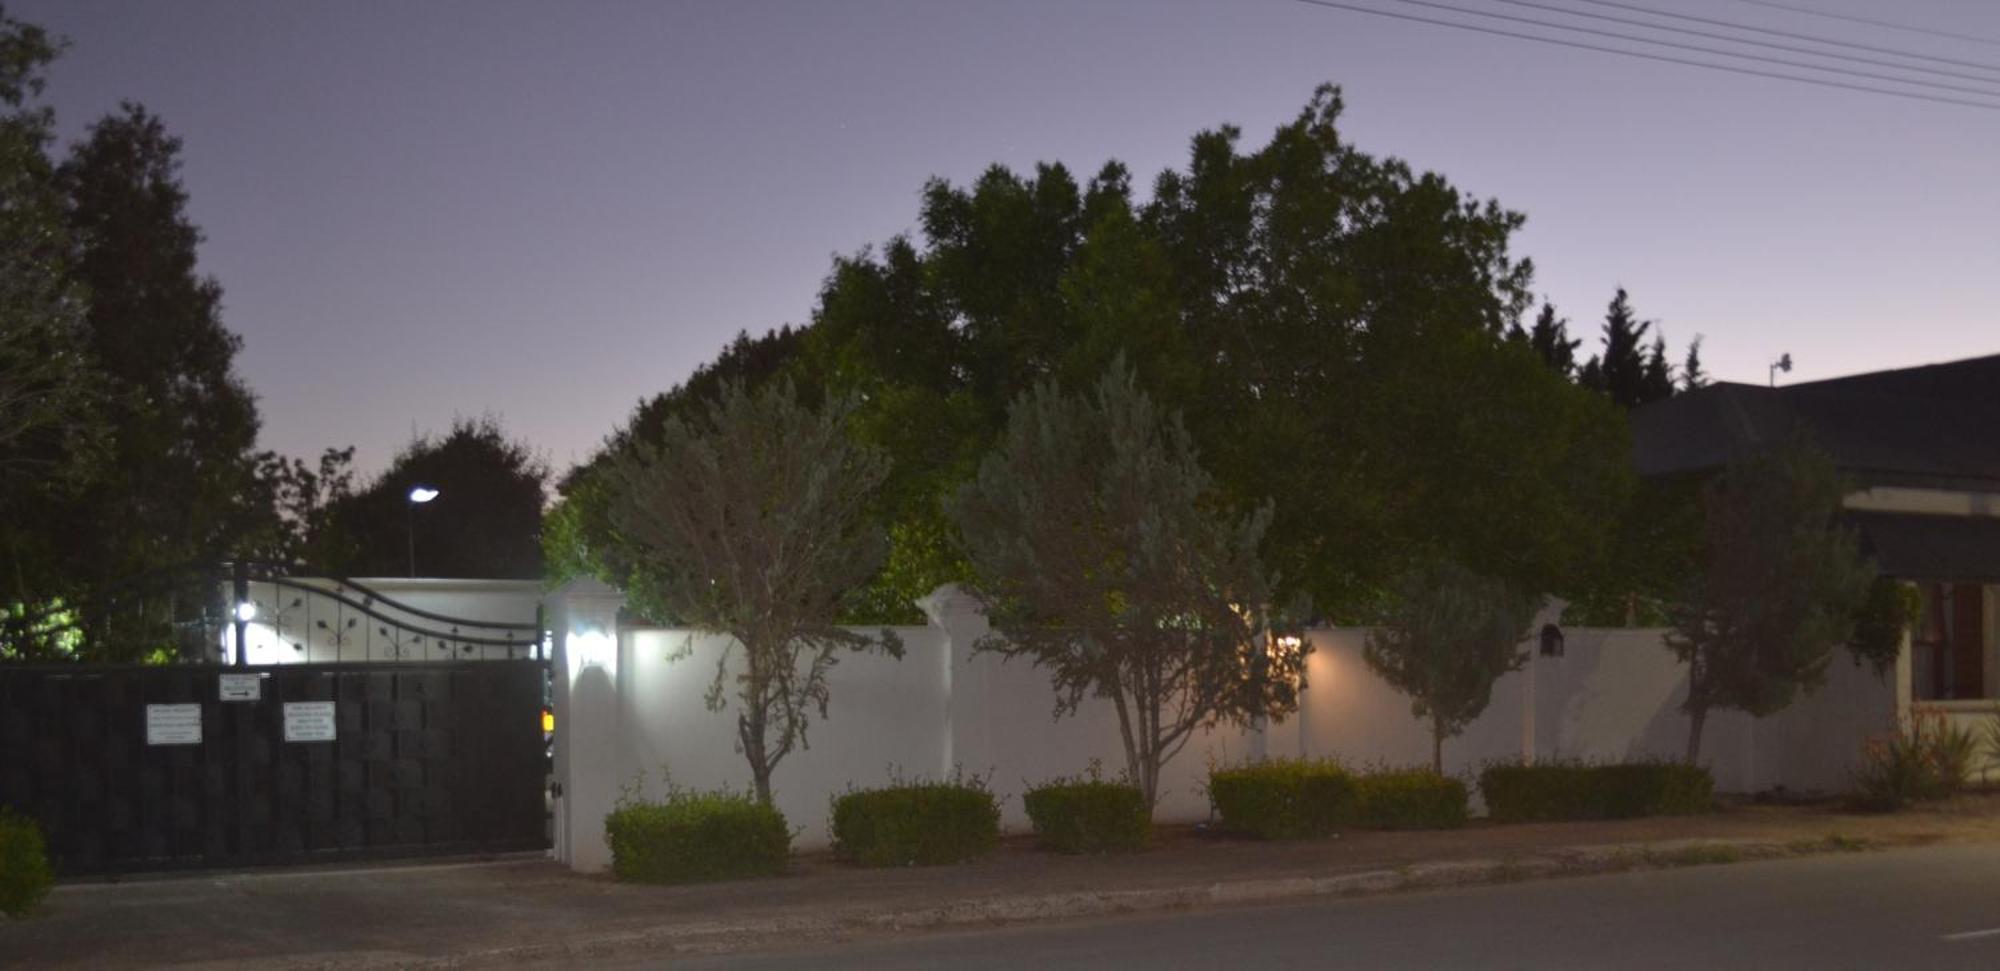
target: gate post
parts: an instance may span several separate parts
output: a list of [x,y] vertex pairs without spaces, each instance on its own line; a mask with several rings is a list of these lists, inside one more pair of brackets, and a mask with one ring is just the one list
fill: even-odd
[[598,871],[609,867],[610,855],[602,822],[614,803],[618,787],[620,642],[617,617],[625,602],[623,593],[595,579],[581,578],[562,586],[549,597],[554,647],[551,663],[555,719],[554,752],[555,802],[554,853],[557,860],[579,871]]

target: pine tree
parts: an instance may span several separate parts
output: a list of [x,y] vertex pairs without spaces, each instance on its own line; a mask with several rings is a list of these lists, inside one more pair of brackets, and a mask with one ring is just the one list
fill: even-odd
[[1704,368],[1700,359],[1700,350],[1703,338],[1698,334],[1689,345],[1681,375],[1681,391],[1691,391],[1707,386],[1710,382],[1710,378]]
[[1649,350],[1644,339],[1652,327],[1652,322],[1639,320],[1633,310],[1626,290],[1620,286],[1608,307],[1601,338],[1603,350],[1586,363],[1579,376],[1579,383],[1610,398],[1618,406],[1627,410],[1670,396],[1673,392],[1672,369],[1665,359],[1664,340],[1656,338]]
[[1570,338],[1567,329],[1568,320],[1558,317],[1552,304],[1545,302],[1531,330],[1524,331],[1517,322],[1509,327],[1508,340],[1528,346],[1551,370],[1567,379],[1577,370],[1575,351],[1582,340]]

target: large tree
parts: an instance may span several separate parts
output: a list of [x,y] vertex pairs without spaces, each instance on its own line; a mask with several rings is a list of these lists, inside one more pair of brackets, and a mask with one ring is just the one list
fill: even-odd
[[1433,771],[1443,774],[1443,741],[1459,734],[1487,708],[1497,678],[1521,666],[1528,657],[1521,645],[1536,608],[1536,598],[1448,561],[1438,561],[1407,572],[1396,585],[1391,606],[1382,624],[1370,632],[1363,653],[1370,668],[1411,699],[1413,716],[1429,722],[1433,736]]
[[[345,495],[343,452],[324,455],[318,475],[298,466],[280,480],[290,487],[282,491],[311,518],[316,510],[325,525],[304,537],[304,566],[347,576],[403,576],[539,579],[543,575],[540,533],[548,468],[526,444],[509,439],[495,418],[457,419],[447,434],[416,436],[366,488]],[[435,500],[412,507],[410,491],[419,485],[439,492]]]
[[[966,187],[933,181],[923,194],[921,241],[903,240],[838,261],[808,332],[803,367],[865,397],[856,427],[896,455],[897,469],[883,511],[896,530],[901,599],[956,576],[959,565],[935,551],[936,498],[962,483],[1000,432],[1014,390],[1050,376],[1081,387],[1123,353],[1147,390],[1182,413],[1228,504],[1240,513],[1276,503],[1264,551],[1291,590],[1306,592],[1333,617],[1369,618],[1389,577],[1426,550],[1443,549],[1473,567],[1533,589],[1559,589],[1588,574],[1602,551],[1598,536],[1630,487],[1621,421],[1609,410],[1505,338],[1528,301],[1529,266],[1507,252],[1519,215],[1463,195],[1441,177],[1360,151],[1341,135],[1339,92],[1325,87],[1263,146],[1245,151],[1234,127],[1197,134],[1187,168],[1161,173],[1148,200],[1135,199],[1129,174],[1114,162],[1084,181],[1056,163],[1023,174],[995,166]],[[1467,449],[1488,487],[1466,488]]]
[[1787,707],[1799,693],[1821,684],[1834,647],[1847,643],[1870,644],[1870,639],[1855,639],[1856,620],[1868,606],[1876,570],[1861,555],[1855,533],[1837,520],[1846,487],[1829,457],[1806,443],[1794,441],[1735,463],[1705,486],[1699,571],[1683,600],[1672,609],[1667,644],[1688,668],[1689,689],[1683,706],[1690,719],[1687,761],[1698,760],[1706,716],[1714,709],[1736,709],[1759,718]]
[[1180,422],[1139,389],[1132,371],[1118,363],[1088,397],[1066,394],[1047,380],[1016,400],[1002,439],[950,505],[995,632],[979,648],[1046,667],[1058,694],[1057,714],[1074,713],[1087,697],[1106,699],[1117,716],[1128,772],[1151,806],[1156,801],[1162,767],[1203,727],[1225,722],[1245,723],[1295,710],[1305,648],[1303,640],[1272,637],[1268,621],[1273,590],[1257,551],[1270,520],[1268,510],[1239,517],[1218,506],[1214,480],[1200,467],[1192,440]]
[[806,746],[810,717],[827,715],[827,672],[843,653],[879,647],[900,658],[902,646],[890,630],[868,635],[836,624],[846,602],[879,569],[887,544],[879,525],[866,514],[870,498],[887,473],[887,460],[879,451],[853,443],[845,428],[853,406],[838,398],[816,410],[801,403],[789,382],[780,380],[752,392],[738,381],[723,382],[713,399],[663,421],[656,438],[615,456],[603,470],[613,542],[631,569],[627,589],[637,610],[657,619],[732,636],[742,656],[733,679],[727,674],[732,652],[724,652],[706,702],[719,711],[733,681],[739,741],[759,800],[771,802],[771,772],[791,751]]
[[1579,383],[1606,396],[1619,407],[1628,410],[1672,396],[1676,390],[1672,367],[1667,363],[1665,340],[1656,333],[1650,346],[1645,339],[1655,322],[1638,319],[1626,290],[1620,286],[1608,306],[1601,336],[1601,351],[1585,363],[1578,376]]

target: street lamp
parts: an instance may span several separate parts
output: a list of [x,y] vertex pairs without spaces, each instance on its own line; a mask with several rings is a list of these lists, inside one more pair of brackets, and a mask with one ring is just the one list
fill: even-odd
[[412,487],[408,494],[407,515],[409,563],[409,577],[415,578],[414,511],[417,505],[428,503],[440,496],[439,489],[419,484]]

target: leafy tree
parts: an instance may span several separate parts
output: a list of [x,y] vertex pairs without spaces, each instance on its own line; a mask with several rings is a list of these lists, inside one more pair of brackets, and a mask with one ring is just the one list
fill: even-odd
[[[1262,552],[1286,583],[1336,617],[1368,618],[1388,578],[1424,549],[1445,549],[1470,566],[1538,590],[1562,587],[1591,572],[1602,545],[1596,538],[1630,486],[1619,419],[1504,338],[1528,302],[1529,266],[1507,252],[1520,215],[1463,196],[1441,177],[1359,151],[1338,131],[1341,97],[1327,86],[1261,147],[1246,151],[1230,126],[1195,136],[1189,166],[1159,175],[1150,201],[1135,201],[1128,172],[1113,162],[1083,182],[1055,163],[1021,174],[996,166],[965,187],[933,181],[923,195],[922,236],[839,260],[822,293],[798,368],[862,399],[855,430],[896,460],[879,511],[895,537],[895,589],[877,583],[885,609],[964,573],[940,538],[939,499],[966,481],[1002,430],[1014,390],[1051,377],[1081,388],[1122,353],[1146,390],[1181,415],[1218,481],[1218,500],[1242,514],[1271,503],[1276,517]],[[1494,489],[1463,489],[1462,447],[1475,447]]]
[[1445,739],[1459,734],[1487,708],[1496,679],[1526,663],[1527,653],[1520,646],[1536,610],[1536,598],[1511,589],[1506,583],[1476,574],[1450,561],[1439,561],[1408,572],[1400,581],[1388,617],[1368,637],[1363,654],[1371,669],[1412,700],[1412,714],[1430,722],[1433,739],[1433,769],[1443,774],[1442,747]]
[[1000,442],[950,504],[995,632],[979,648],[1047,668],[1058,693],[1057,715],[1075,712],[1087,695],[1107,699],[1117,714],[1128,771],[1150,806],[1157,800],[1160,771],[1199,728],[1223,722],[1245,723],[1294,711],[1306,647],[1300,641],[1273,638],[1257,619],[1272,597],[1272,586],[1259,561],[1258,545],[1271,520],[1268,508],[1241,519],[1217,509],[1215,483],[1200,466],[1189,433],[1138,387],[1133,371],[1118,362],[1087,397],[1065,395],[1049,380],[1018,398]]
[[[613,539],[632,568],[628,589],[636,608],[655,617],[734,637],[744,659],[734,681],[739,745],[749,764],[758,800],[771,803],[771,772],[795,747],[804,748],[812,711],[825,718],[829,695],[825,676],[842,652],[880,648],[899,658],[902,645],[888,629],[873,637],[835,625],[845,601],[877,571],[884,557],[886,539],[867,515],[869,498],[888,472],[881,452],[852,442],[845,431],[853,404],[837,398],[816,411],[802,404],[789,381],[780,379],[753,392],[737,381],[725,381],[713,401],[663,421],[657,442],[642,442],[604,467]],[[711,710],[721,710],[728,682],[725,653],[706,699]]]
[[1856,619],[1868,602],[1876,570],[1861,555],[1854,531],[1837,523],[1845,487],[1830,458],[1813,447],[1796,441],[1733,465],[1709,483],[1703,496],[1701,570],[1684,600],[1673,608],[1667,644],[1688,667],[1689,691],[1683,707],[1691,719],[1687,761],[1697,761],[1706,715],[1716,708],[1735,709],[1760,718],[1788,706],[1799,692],[1820,685],[1834,646],[1855,640]]
[[[728,383],[737,382],[754,391],[766,383],[801,369],[792,367],[801,350],[805,332],[786,326],[754,338],[741,331],[716,359],[697,368],[687,380],[665,392],[641,401],[628,421],[612,433],[592,458],[567,472],[558,486],[561,499],[545,513],[542,533],[544,570],[551,583],[559,584],[577,576],[594,576],[620,587],[627,585],[632,565],[621,560],[609,517],[610,491],[602,481],[608,467],[646,445],[657,445],[668,421],[677,418],[687,420],[705,411]],[[809,372],[794,384],[808,404],[820,398],[818,383]]]
[[291,565],[302,571],[345,572],[358,555],[351,538],[342,533],[334,517],[352,503],[354,494],[352,462],[355,449],[325,448],[314,466],[269,451],[258,453],[256,483],[260,496],[258,506],[270,510],[263,529],[249,541],[248,552],[255,559]]
[[0,499],[44,491],[48,485],[72,484],[86,473],[105,442],[100,380],[84,346],[84,295],[64,272],[69,251],[62,199],[46,149],[52,138],[53,114],[49,107],[31,104],[44,88],[43,74],[62,46],[39,27],[0,15],[0,103],[7,110],[0,118],[0,248]]
[[[326,495],[342,489],[340,452],[322,458],[321,474],[298,485],[322,490],[315,502],[323,504],[325,527],[307,538],[307,553],[320,559],[309,565],[347,576],[401,576],[413,571],[428,576],[536,579],[543,577],[540,532],[548,468],[525,444],[508,439],[496,420],[487,416],[479,420],[457,419],[448,434],[416,436],[365,489],[347,496]],[[413,509],[408,493],[419,484],[439,491],[436,500]]]

